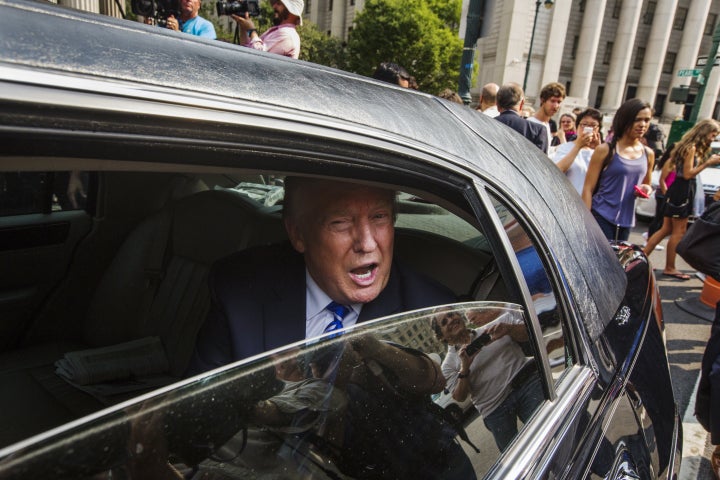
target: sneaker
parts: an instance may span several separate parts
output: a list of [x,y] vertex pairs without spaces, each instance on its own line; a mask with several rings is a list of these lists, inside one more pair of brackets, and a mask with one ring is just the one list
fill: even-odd
[[658,244],[655,248],[655,250],[660,251],[664,250],[666,248],[662,245]]
[[647,242],[648,236],[648,232],[643,232],[642,234],[642,238],[646,240]]

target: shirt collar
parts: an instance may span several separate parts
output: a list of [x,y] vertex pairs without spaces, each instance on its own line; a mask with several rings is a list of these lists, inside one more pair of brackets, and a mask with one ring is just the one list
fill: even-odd
[[[305,277],[306,275],[306,319],[309,319],[322,312],[332,300],[316,283],[306,268]],[[347,305],[354,313],[359,314],[362,304],[358,302],[357,304]]]

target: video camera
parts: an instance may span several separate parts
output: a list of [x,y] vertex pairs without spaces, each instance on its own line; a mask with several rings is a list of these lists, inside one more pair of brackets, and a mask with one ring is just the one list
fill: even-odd
[[238,15],[243,16],[248,11],[250,16],[255,17],[259,16],[260,14],[259,0],[232,0],[228,1],[222,0],[218,0],[216,3],[217,12],[218,16],[229,15]]
[[134,14],[143,16],[147,18],[155,18],[158,26],[167,27],[167,20],[171,15],[179,19],[181,14],[179,0],[131,0],[131,9]]

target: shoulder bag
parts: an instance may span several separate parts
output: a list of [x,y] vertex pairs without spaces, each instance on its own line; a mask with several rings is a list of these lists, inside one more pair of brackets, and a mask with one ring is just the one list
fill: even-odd
[[677,253],[690,265],[697,270],[710,276],[720,281],[720,201],[715,201],[705,211],[689,228],[677,246]]

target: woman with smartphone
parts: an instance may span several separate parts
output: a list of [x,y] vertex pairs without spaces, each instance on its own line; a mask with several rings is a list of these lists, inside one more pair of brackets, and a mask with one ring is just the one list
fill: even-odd
[[631,99],[622,104],[615,114],[613,121],[613,137],[610,142],[599,145],[592,154],[583,186],[582,199],[595,218],[607,239],[613,241],[625,241],[629,239],[630,230],[635,224],[635,196],[647,197],[652,192],[651,175],[654,163],[654,152],[643,144],[641,140],[647,131],[652,117],[652,109],[648,103],[638,99]]
[[553,158],[555,163],[566,175],[579,194],[582,194],[584,182],[590,160],[595,148],[601,143],[601,131],[603,116],[601,112],[593,108],[589,108],[577,115],[579,129],[576,138],[559,146]]
[[666,263],[662,274],[680,280],[689,280],[690,276],[677,270],[675,263],[676,257],[676,248],[687,229],[688,217],[692,214],[696,185],[696,176],[708,166],[720,164],[720,156],[716,154],[709,156],[711,143],[720,133],[720,124],[711,118],[699,122],[691,129],[683,135],[672,151],[672,161],[675,167],[676,178],[667,190],[665,200],[663,224],[648,240],[644,250],[645,254],[649,255],[654,249],[666,236],[670,235],[666,250]]

